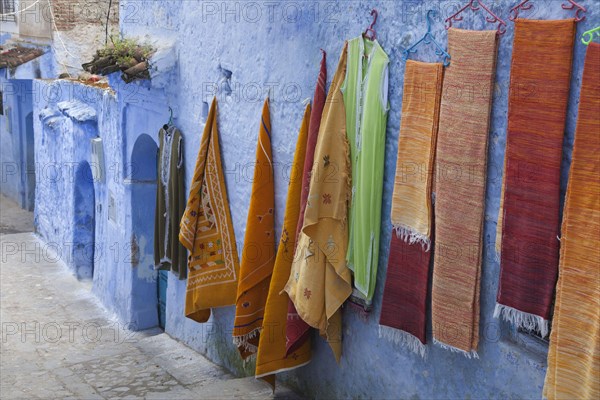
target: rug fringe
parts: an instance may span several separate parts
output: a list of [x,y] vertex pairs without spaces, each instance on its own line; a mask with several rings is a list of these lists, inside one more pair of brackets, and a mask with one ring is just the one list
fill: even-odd
[[383,338],[396,344],[407,348],[414,353],[420,355],[424,359],[426,358],[427,350],[426,345],[421,342],[418,338],[411,334],[405,331],[382,325],[379,325],[379,338]]
[[521,311],[511,307],[497,303],[494,312],[494,318],[498,318],[501,316],[505,320],[517,327],[521,327],[531,331],[535,331],[540,333],[542,337],[547,337],[549,327],[548,325],[548,321],[542,317],[537,315]]
[[261,328],[257,328],[244,335],[238,336],[233,336],[232,341],[233,339],[233,344],[237,347],[243,347],[245,351],[251,352],[255,353],[258,349],[258,347],[248,342],[252,339],[259,335]]
[[479,360],[479,356],[476,350],[467,351],[448,345],[434,338],[433,339],[433,343],[437,345],[446,350],[448,350],[454,353],[460,353],[464,355],[466,357],[470,359],[474,358]]
[[431,243],[429,237],[420,233],[415,231],[408,227],[400,224],[393,224],[393,228],[395,232],[397,237],[408,243],[412,245],[416,243],[420,244],[426,252],[429,252]]

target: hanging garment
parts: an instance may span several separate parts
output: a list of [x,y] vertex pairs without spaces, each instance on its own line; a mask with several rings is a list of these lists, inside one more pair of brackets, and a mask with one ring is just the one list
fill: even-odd
[[474,31],[451,28],[448,32],[448,51],[452,56],[452,62],[445,72],[441,102],[436,161],[435,245],[432,293],[432,318],[434,342],[448,349],[461,352],[469,357],[476,356],[479,336],[479,302],[487,160],[488,133],[494,83],[497,48],[497,31]]
[[548,359],[548,366],[543,396],[549,400],[560,399],[600,399],[600,321],[599,317],[600,303],[600,274],[599,270],[600,250],[600,58],[600,44],[591,43],[587,49],[581,90],[577,125],[562,225],[560,264]]
[[349,149],[346,137],[344,104],[340,88],[346,71],[347,46],[345,46],[340,57],[339,64],[333,79],[324,110],[314,158],[315,162],[311,177],[309,195],[304,217],[304,225],[300,236],[289,279],[284,289],[292,300],[300,317],[312,327],[319,329],[321,336],[326,337],[338,363],[341,356],[341,306],[351,293],[351,272],[347,267],[345,258],[348,235],[347,219],[351,177],[350,170]]
[[[314,153],[319,131],[326,95],[326,89],[325,87],[327,78],[326,59],[326,53],[323,51],[317,83],[314,94],[313,101],[313,107],[310,118],[306,154],[303,165],[301,196],[300,210],[297,225],[295,244],[300,235],[304,220],[304,214],[308,198],[311,173],[314,162]],[[296,310],[292,301],[289,301],[286,330],[286,341],[287,353],[290,354],[299,348],[302,344],[310,339],[310,326],[300,318]]]
[[391,218],[394,232],[392,238],[380,320],[380,335],[402,344],[424,356],[426,339],[426,304],[429,280],[430,249],[433,225],[432,184],[444,68],[442,63],[426,63],[408,60],[405,69],[401,125],[399,139]]
[[388,57],[378,42],[360,36],[348,41],[348,55],[347,72],[342,89],[346,111],[347,136],[350,148],[352,175],[352,197],[349,221],[349,235],[347,259],[349,268],[354,272],[354,288],[353,299],[369,309],[374,292],[379,254],[379,246],[385,150],[385,141],[388,106]]
[[502,205],[500,213],[497,240],[501,240],[501,268],[496,307],[494,317],[500,316],[518,326],[538,331],[545,337],[548,332],[548,326],[558,272],[559,248],[560,171],[564,131],[570,83],[575,26],[575,19],[550,21],[516,19],[509,99],[509,108]]
[[287,371],[309,363],[311,356],[310,341],[305,341],[287,357],[286,346],[287,318],[289,298],[286,293],[282,292],[289,277],[295,249],[297,226],[299,220],[301,191],[303,182],[303,164],[307,147],[307,139],[311,114],[311,105],[307,104],[297,141],[293,163],[291,168],[289,185],[282,231],[265,307],[263,327],[260,337],[257,354],[255,376],[264,380],[275,388],[275,373]]
[[256,162],[252,187],[252,191],[248,213],[237,294],[235,318],[233,332],[233,342],[238,348],[243,360],[256,353],[261,329],[263,322],[264,311],[275,261],[274,204],[274,187],[271,145],[271,128],[269,106],[269,98],[264,101],[256,151]]
[[217,101],[214,97],[210,108],[201,142],[186,209],[180,225],[179,241],[191,252],[188,259],[188,276],[185,305],[185,316],[198,322],[206,322],[210,316],[210,308],[232,305],[235,301],[239,271],[238,255],[222,166],[217,125]]
[[180,279],[186,279],[187,261],[187,252],[178,240],[179,234],[179,222],[185,210],[185,197],[182,143],[182,137],[180,131],[172,125],[165,130],[164,128],[159,130],[159,148],[157,164],[157,172],[158,178],[156,196],[154,245],[154,260],[156,268],[160,270],[170,270]]

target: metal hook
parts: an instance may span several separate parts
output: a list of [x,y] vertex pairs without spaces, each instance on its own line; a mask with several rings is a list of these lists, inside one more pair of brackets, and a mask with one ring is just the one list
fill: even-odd
[[[370,13],[370,15],[374,17],[372,22],[369,27],[365,30],[364,35],[371,40],[376,40],[376,33],[374,29],[373,28],[378,18],[378,12],[376,9],[372,9]],[[368,35],[369,31],[371,34],[370,38]]]
[[171,106],[169,106],[169,110],[170,116],[169,118],[168,125],[171,126],[173,125],[173,110]]

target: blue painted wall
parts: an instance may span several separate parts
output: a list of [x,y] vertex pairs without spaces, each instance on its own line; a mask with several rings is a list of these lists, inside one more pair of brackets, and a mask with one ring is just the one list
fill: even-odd
[[[23,208],[33,211],[35,184],[34,144],[33,119],[33,96],[31,80],[0,78],[0,82],[3,99],[3,113],[0,117],[0,192],[15,201]],[[0,70],[1,75],[4,70]]]
[[[508,21],[508,10],[516,2],[507,0],[488,1],[494,11],[507,20],[510,29],[500,40],[495,97],[490,131],[489,170],[484,233],[485,245],[481,294],[481,336],[478,361],[431,346],[426,360],[377,337],[377,330],[391,228],[389,223],[400,117],[404,68],[401,51],[424,34],[426,10],[435,9],[445,16],[464,1],[316,1],[297,2],[121,1],[121,31],[126,36],[138,36],[168,50],[177,64],[151,83],[122,84],[116,75],[109,79],[116,94],[95,89],[99,97],[84,96],[91,89],[69,82],[38,82],[40,90],[51,86],[62,87],[62,95],[87,104],[98,112],[97,133],[105,142],[107,173],[105,183],[96,182],[96,242],[105,246],[94,270],[94,290],[106,306],[126,321],[137,321],[142,325],[156,325],[156,299],[149,293],[156,280],[151,268],[151,229],[139,220],[153,217],[152,183],[135,177],[136,171],[144,170],[136,151],[138,140],[156,140],[159,127],[168,120],[168,105],[175,109],[175,123],[184,134],[186,182],[190,182],[209,101],[215,93],[219,99],[219,124],[225,173],[235,232],[241,250],[250,195],[252,170],[261,104],[266,93],[271,89],[271,115],[275,177],[277,234],[282,223],[287,187],[287,167],[292,162],[294,146],[304,107],[301,101],[312,96],[322,47],[328,52],[329,80],[333,74],[344,39],[355,37],[370,23],[369,11],[374,7],[381,13],[376,28],[380,42],[390,57],[390,110],[387,133],[381,257],[373,312],[366,321],[347,307],[344,312],[344,355],[338,367],[325,343],[315,340],[313,361],[306,367],[281,375],[282,379],[312,397],[423,398],[540,398],[546,367],[547,348],[515,332],[509,326],[492,318],[499,271],[493,248],[500,195],[502,164],[505,146],[507,105],[513,24]],[[168,277],[166,332],[238,374],[252,374],[254,365],[242,363],[231,341],[234,308],[217,309],[207,324],[196,323],[183,317],[185,282]],[[56,120],[53,125],[67,129],[60,135],[50,133],[50,124],[35,118],[36,145],[46,143],[36,155],[41,162],[89,160],[89,152],[71,139],[72,121],[61,112],[48,111]],[[72,229],[55,215],[68,214],[72,203],[56,204],[58,199],[68,198],[69,191],[45,181],[36,194],[36,224],[46,240],[67,241]],[[575,44],[572,85],[566,130],[562,185],[564,190],[572,146],[585,48],[578,40]],[[557,1],[532,0],[537,7],[521,16],[544,19],[562,19],[571,16]],[[578,39],[582,32],[598,25],[600,18],[597,5],[590,0],[583,1],[588,8],[587,19],[578,26]],[[477,14],[470,14],[456,26],[474,29],[490,29]],[[139,249],[134,263],[105,249],[116,244],[118,249]],[[34,115],[54,109],[57,102],[43,99],[35,104]],[[440,17],[432,32],[444,44],[447,39]],[[109,194],[113,197],[117,211],[116,222],[107,218]],[[432,51],[419,53],[416,58],[433,62]]]

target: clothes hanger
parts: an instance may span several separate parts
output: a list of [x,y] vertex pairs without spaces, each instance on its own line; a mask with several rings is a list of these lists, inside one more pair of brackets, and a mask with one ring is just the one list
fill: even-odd
[[600,37],[600,26],[599,26],[595,28],[587,31],[582,34],[581,42],[586,45],[590,45],[588,44],[592,42],[595,33],[596,37]]
[[452,27],[453,21],[462,21],[464,17],[459,14],[468,9],[475,11],[482,9],[486,11],[488,15],[485,16],[486,21],[490,23],[498,23],[497,31],[500,36],[506,32],[506,22],[493,13],[488,7],[483,4],[481,0],[471,0],[457,12],[449,17],[445,20],[446,24],[446,30]]
[[173,111],[171,107],[169,105],[169,111],[170,115],[169,120],[167,123],[168,124],[163,125],[163,128],[169,136],[170,133],[168,129],[174,125],[173,120]]
[[[580,14],[587,12],[586,8],[582,6],[573,0],[565,0],[568,4],[561,4],[561,7],[566,10],[571,10],[576,9],[575,16],[575,21],[578,22],[583,21],[586,17]],[[533,8],[533,4],[529,3],[530,0],[523,0],[516,6],[512,8],[511,7],[509,20],[514,21],[518,18],[519,11],[524,11],[529,10]]]
[[426,15],[427,23],[427,30],[423,37],[403,52],[403,60],[407,61],[411,53],[416,53],[417,51],[416,47],[422,43],[429,44],[433,43],[435,47],[435,55],[443,57],[443,64],[445,67],[449,66],[451,57],[435,39],[431,32],[431,22],[430,15],[434,11],[429,9]]
[[376,32],[373,28],[377,20],[378,16],[378,12],[376,9],[372,9],[370,13],[370,15],[374,17],[372,22],[368,28],[367,28],[363,34],[363,38],[364,37],[372,41],[375,41],[377,36]]

